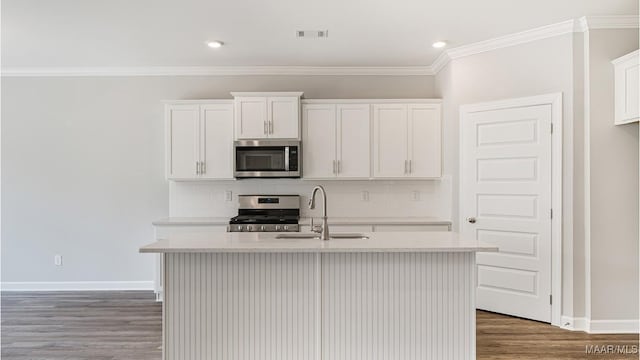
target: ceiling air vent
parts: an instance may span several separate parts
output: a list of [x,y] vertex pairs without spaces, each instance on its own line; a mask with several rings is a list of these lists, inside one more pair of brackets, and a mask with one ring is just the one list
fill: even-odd
[[328,36],[328,30],[297,30],[295,35],[299,38],[327,38]]

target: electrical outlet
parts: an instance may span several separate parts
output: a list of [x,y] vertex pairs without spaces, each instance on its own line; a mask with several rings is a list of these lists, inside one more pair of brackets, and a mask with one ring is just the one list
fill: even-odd
[[415,201],[420,201],[420,192],[418,191],[413,191],[412,194],[412,199]]
[[362,191],[361,194],[361,200],[367,202],[365,201],[369,201],[369,192],[367,191]]
[[225,190],[225,200],[228,201],[232,201],[232,192],[231,190],[227,190],[226,192]]
[[54,264],[57,266],[62,266],[62,256],[60,255],[55,255],[54,258]]

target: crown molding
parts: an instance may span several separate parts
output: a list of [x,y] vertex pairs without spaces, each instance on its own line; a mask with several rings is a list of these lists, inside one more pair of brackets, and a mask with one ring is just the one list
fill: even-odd
[[70,77],[79,76],[83,77],[98,76],[200,76],[232,76],[255,75],[306,75],[365,76],[369,75],[380,76],[417,76],[434,75],[431,66],[393,66],[359,67],[306,66],[210,66],[206,67],[200,66],[174,66],[170,67],[10,67],[2,68],[2,77]]
[[451,59],[455,59],[498,49],[512,46],[561,35],[574,32],[574,20],[568,20],[558,23],[544,26],[520,32],[498,37],[491,39],[470,44],[447,50],[447,54]]
[[431,65],[431,68],[434,74],[434,75],[438,73],[450,62],[451,58],[448,53],[447,51],[443,51],[436,59]]
[[583,31],[589,30],[606,29],[632,29],[640,27],[638,15],[607,15],[603,16],[588,16],[578,19],[578,21],[584,22],[585,26]]
[[582,17],[575,20],[574,32],[586,32],[588,29],[587,17]]
[[589,30],[614,29],[630,29],[639,28],[639,16],[635,15],[612,15],[608,16],[588,16],[561,22],[495,38],[446,50],[432,63],[431,69],[435,75],[444,68],[451,60],[495,50],[562,35],[577,32],[585,32]]

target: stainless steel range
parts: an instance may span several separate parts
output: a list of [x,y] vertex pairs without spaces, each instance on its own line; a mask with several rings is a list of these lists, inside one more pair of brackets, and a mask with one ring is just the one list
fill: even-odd
[[299,195],[239,195],[239,206],[238,215],[230,219],[228,230],[230,232],[299,232],[300,204],[300,199]]

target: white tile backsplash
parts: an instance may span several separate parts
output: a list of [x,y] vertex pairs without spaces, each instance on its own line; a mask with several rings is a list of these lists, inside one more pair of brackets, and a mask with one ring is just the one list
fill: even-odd
[[[270,195],[275,194],[301,194],[302,216],[306,216],[312,212],[314,216],[319,216],[320,207],[310,211],[306,206],[313,186],[320,184],[326,188],[328,199],[328,212],[331,217],[432,217],[444,219],[451,219],[452,188],[450,176],[437,180],[407,181],[311,181],[292,179],[251,179],[217,182],[170,182],[170,217],[230,217],[237,214],[237,195],[250,194]],[[233,192],[232,201],[225,201],[227,191]],[[362,191],[368,191],[369,201],[363,201]]]

